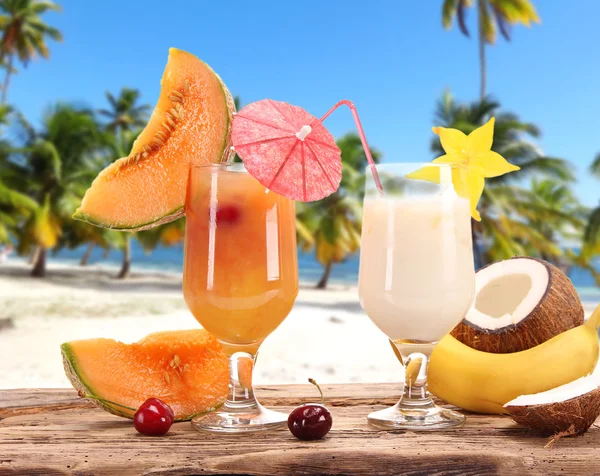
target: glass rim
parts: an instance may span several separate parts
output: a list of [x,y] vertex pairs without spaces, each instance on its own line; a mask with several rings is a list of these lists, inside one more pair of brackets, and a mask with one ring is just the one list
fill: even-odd
[[224,170],[235,173],[248,173],[248,171],[243,163],[238,163],[218,162],[220,163],[200,164],[194,164],[190,166],[190,170],[206,170],[211,169]]

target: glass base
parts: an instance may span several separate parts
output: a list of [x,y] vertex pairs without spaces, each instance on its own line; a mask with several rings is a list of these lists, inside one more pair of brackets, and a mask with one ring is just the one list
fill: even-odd
[[466,417],[460,413],[455,411],[439,407],[433,404],[416,408],[412,408],[409,406],[404,406],[400,402],[394,406],[380,411],[374,412],[368,415],[368,422],[376,428],[391,431],[395,430],[428,431],[441,430],[457,428],[465,424]]
[[288,415],[267,409],[258,404],[247,409],[241,408],[235,409],[229,408],[225,405],[218,410],[214,412],[194,418],[191,423],[193,428],[199,431],[203,431],[223,433],[238,433],[262,431],[283,428],[287,426]]

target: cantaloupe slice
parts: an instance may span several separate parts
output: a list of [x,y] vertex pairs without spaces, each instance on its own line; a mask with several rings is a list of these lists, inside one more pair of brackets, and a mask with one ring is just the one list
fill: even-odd
[[137,408],[147,399],[153,397],[161,399],[171,407],[177,420],[186,420],[219,407],[225,400],[228,390],[229,376],[227,359],[218,341],[204,329],[183,331],[169,331],[152,334],[133,344],[126,344],[109,339],[94,339],[74,341],[62,344],[61,349],[66,373],[75,389],[109,412],[131,419]]
[[144,229],[174,220],[182,215],[190,164],[205,164],[228,161],[232,155],[230,138],[232,119],[235,108],[231,95],[217,74],[206,64],[193,55],[181,50],[170,48],[168,61],[162,78],[160,97],[149,122],[135,142],[129,156],[116,161],[100,173],[84,196],[82,204],[72,217],[102,227],[131,231]]

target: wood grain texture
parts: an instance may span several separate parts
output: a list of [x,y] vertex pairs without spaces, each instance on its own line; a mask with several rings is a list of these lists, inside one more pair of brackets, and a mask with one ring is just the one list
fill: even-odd
[[[194,432],[188,423],[176,423],[166,437],[145,437],[136,433],[130,421],[106,413],[77,397],[73,390],[16,390],[0,391],[0,474],[74,474],[85,475],[170,474],[237,474],[262,475],[283,474],[408,475],[577,474],[600,474],[600,430],[594,426],[582,437],[563,439],[550,449],[544,448],[546,440],[516,425],[508,417],[469,415],[467,426],[455,431],[434,433],[384,432],[369,427],[365,417],[370,412],[396,402],[400,390],[397,385],[386,384],[348,385],[325,385],[324,391],[333,414],[334,426],[327,439],[315,442],[299,442],[286,430],[246,435],[214,435]],[[309,385],[258,387],[257,394],[265,405],[286,411],[300,403],[316,399],[314,388]]]

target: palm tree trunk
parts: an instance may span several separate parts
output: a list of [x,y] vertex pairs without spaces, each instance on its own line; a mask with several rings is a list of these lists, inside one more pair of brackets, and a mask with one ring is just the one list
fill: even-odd
[[126,236],[126,239],[123,251],[123,257],[122,266],[120,271],[118,275],[118,279],[124,279],[128,277],[130,273],[131,263],[131,241],[129,236]]
[[321,278],[317,284],[316,287],[318,289],[326,289],[328,281],[329,280],[333,264],[333,261],[330,261],[326,264],[324,272]]
[[37,261],[41,248],[40,246],[36,246],[30,256],[29,259],[28,263],[32,265]]
[[45,277],[46,273],[46,255],[47,251],[45,247],[40,247],[40,250],[37,256],[32,269],[31,274],[32,277]]
[[7,91],[9,86],[13,65],[13,63],[14,55],[10,55],[9,58],[6,74],[3,86],[2,93],[2,104],[6,104],[7,98]]
[[103,259],[105,260],[108,259],[108,258],[110,254],[111,248],[106,248],[104,251],[103,255]]
[[485,36],[483,20],[482,9],[486,7],[483,5],[482,0],[478,0],[477,4],[478,8],[479,25],[478,32],[479,53],[480,73],[480,99],[483,100],[486,95],[486,66],[485,43]]
[[88,246],[85,252],[80,261],[80,266],[87,266],[92,253],[97,243],[91,242]]

